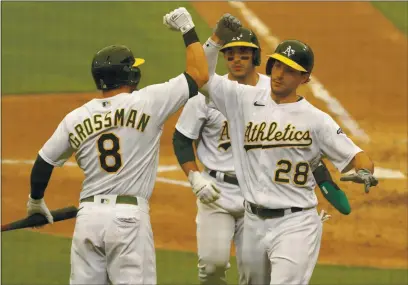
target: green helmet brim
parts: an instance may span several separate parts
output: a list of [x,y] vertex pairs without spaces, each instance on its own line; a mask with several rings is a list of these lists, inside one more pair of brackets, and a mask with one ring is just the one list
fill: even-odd
[[228,48],[233,47],[250,47],[254,48],[259,49],[259,48],[260,47],[253,43],[241,41],[237,41],[235,42],[231,42],[222,46],[221,51]]
[[307,70],[297,63],[289,58],[286,57],[278,53],[275,53],[271,55],[268,55],[268,57],[273,58],[280,61],[281,62],[287,65],[296,70],[303,72],[308,72]]

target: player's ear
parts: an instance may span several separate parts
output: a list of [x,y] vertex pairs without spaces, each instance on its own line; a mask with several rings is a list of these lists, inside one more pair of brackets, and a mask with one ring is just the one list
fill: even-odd
[[302,80],[302,84],[305,84],[309,82],[310,80],[310,73],[303,72],[302,75],[303,79]]

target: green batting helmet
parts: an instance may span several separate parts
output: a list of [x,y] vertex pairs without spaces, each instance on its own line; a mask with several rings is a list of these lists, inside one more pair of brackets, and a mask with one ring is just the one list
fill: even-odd
[[138,67],[146,61],[140,58],[134,58],[132,51],[124,45],[112,45],[104,48],[97,52],[93,58],[91,70],[94,81],[98,90],[111,90],[125,85],[132,86],[137,86],[141,77],[141,72]]
[[269,58],[266,67],[266,74],[269,75],[271,74],[272,66],[276,59],[291,67],[294,69],[304,72],[311,73],[314,63],[314,55],[312,49],[306,44],[298,40],[285,40],[278,45],[275,51],[272,55],[268,55]]
[[250,47],[254,48],[253,60],[253,64],[257,66],[259,66],[261,62],[261,58],[260,54],[261,52],[261,48],[258,40],[257,37],[253,31],[246,28],[241,27],[237,32],[234,37],[223,46],[220,50],[221,51],[225,52],[226,49],[233,47]]

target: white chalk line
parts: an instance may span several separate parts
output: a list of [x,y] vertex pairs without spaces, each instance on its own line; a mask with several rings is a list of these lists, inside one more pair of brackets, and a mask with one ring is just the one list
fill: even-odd
[[[156,177],[156,182],[160,182],[168,184],[178,185],[186,187],[191,187],[189,183],[187,181],[171,179],[166,178],[162,177]],[[32,165],[34,164],[34,160],[18,160],[4,159],[3,161],[2,159],[2,164],[11,165]],[[174,171],[180,170],[180,167],[177,165],[159,165],[158,168],[157,172],[160,173]],[[68,161],[64,165],[64,166],[71,167],[78,167],[77,163]]]
[[156,182],[160,182],[168,184],[179,185],[184,187],[188,187],[191,188],[191,186],[189,182],[181,180],[177,180],[171,179],[160,177],[156,177]]
[[[380,179],[405,179],[405,175],[401,171],[385,168],[380,167],[376,167],[374,172],[376,177]],[[156,180],[158,182],[183,186],[190,187],[190,184],[184,180],[180,180],[172,179],[161,177],[157,177]],[[3,159],[1,164],[10,165],[33,165],[35,160],[19,160]],[[181,171],[179,165],[158,165],[158,173],[168,172],[175,171]],[[66,162],[63,166],[72,167],[77,167],[79,168],[77,164],[73,162]],[[351,171],[347,173],[353,173]]]
[[[23,164],[32,165],[34,164],[34,160],[16,160],[4,159],[3,161],[2,159],[2,164]],[[158,168],[158,172],[165,172],[174,171],[179,169],[181,168],[177,165],[159,165]],[[77,163],[68,161],[68,162],[65,163],[64,166],[73,167],[78,167]]]
[[[336,115],[339,121],[350,131],[352,135],[364,142],[368,143],[370,139],[363,129],[360,128],[358,124],[336,98],[330,95],[327,89],[321,84],[315,76],[311,76],[311,81],[309,82],[312,93],[315,97],[325,102],[329,110]],[[270,30],[268,28],[255,14],[252,10],[251,10],[242,2],[229,1],[229,4],[240,11],[242,15],[253,31],[267,43],[274,50],[281,40],[271,34]]]

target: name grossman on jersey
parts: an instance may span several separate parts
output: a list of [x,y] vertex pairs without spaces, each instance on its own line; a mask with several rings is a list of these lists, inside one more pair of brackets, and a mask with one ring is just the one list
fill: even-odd
[[287,124],[283,129],[279,130],[279,125],[275,122],[269,122],[271,123],[262,122],[258,124],[252,123],[254,122],[249,122],[246,127],[245,136],[245,143],[244,147],[247,151],[252,149],[261,148],[292,147],[306,147],[312,145],[312,139],[309,130],[304,131],[295,129],[297,128],[291,124]]
[[134,128],[139,131],[143,133],[147,126],[150,119],[150,115],[143,113],[137,117],[138,111],[134,109],[130,109],[130,111],[125,115],[125,108],[121,108],[114,111],[115,112],[110,111],[104,114],[96,114],[91,117],[84,120],[78,124],[74,126],[75,132],[69,133],[69,137],[71,145],[76,150],[87,138],[93,134],[102,130],[107,129],[113,127],[125,127]]

